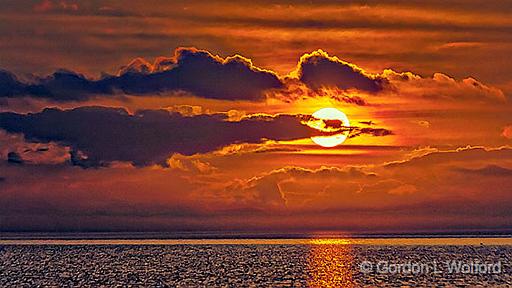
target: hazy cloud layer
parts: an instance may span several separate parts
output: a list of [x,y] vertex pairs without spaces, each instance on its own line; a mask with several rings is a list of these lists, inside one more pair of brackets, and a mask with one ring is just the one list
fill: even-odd
[[[405,160],[381,165],[361,166],[357,167],[306,169],[298,167],[285,167],[248,180],[238,185],[269,200],[272,205],[278,203],[287,209],[301,211],[311,217],[322,215],[335,219],[328,224],[340,229],[351,227],[378,229],[393,229],[393,224],[402,227],[421,229],[440,229],[481,227],[482,223],[487,223],[488,228],[501,228],[507,225],[512,217],[509,208],[512,203],[508,190],[511,186],[512,149],[508,147],[489,149],[481,147],[469,147],[447,151],[434,150]],[[396,218],[398,214],[407,215],[408,219]],[[358,218],[359,224],[349,219]],[[487,222],[491,219],[496,219],[495,223]],[[380,220],[371,215],[380,215]],[[342,215],[349,217],[344,221]]]
[[[512,149],[508,147],[496,148],[468,147],[454,150],[427,149],[413,152],[410,158],[380,165],[308,168],[288,166],[248,178],[240,178],[219,174],[198,174],[198,167],[206,168],[205,164],[166,168],[147,167],[138,169],[131,167],[115,167],[104,169],[84,169],[60,165],[55,166],[0,164],[3,174],[1,199],[2,229],[98,230],[111,229],[181,230],[186,229],[252,230],[307,231],[321,229],[358,232],[379,231],[469,231],[473,229],[510,229],[512,197],[508,193],[511,186]],[[185,160],[181,155],[173,159],[174,166]]]

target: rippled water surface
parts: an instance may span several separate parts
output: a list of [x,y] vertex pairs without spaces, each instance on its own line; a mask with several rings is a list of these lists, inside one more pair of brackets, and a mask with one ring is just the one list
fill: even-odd
[[[198,241],[192,243],[167,245],[155,243],[148,245],[137,243],[123,244],[73,243],[43,244],[25,243],[21,245],[13,243],[0,245],[0,287],[35,287],[39,286],[64,287],[130,286],[149,287],[238,287],[243,286],[272,287],[317,287],[404,286],[461,285],[512,286],[512,245],[418,245],[414,243],[406,245],[384,245],[380,243],[362,244],[339,241],[295,242],[278,241],[262,242],[253,241],[231,244],[227,241],[214,244],[202,244]],[[452,271],[457,265],[494,264],[471,271]]]

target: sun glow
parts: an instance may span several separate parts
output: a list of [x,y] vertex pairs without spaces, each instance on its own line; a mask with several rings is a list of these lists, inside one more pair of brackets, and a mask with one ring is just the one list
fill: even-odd
[[[311,114],[314,118],[322,120],[335,120],[340,121],[343,127],[349,127],[350,125],[348,117],[344,113],[339,110],[335,108],[323,108]],[[327,136],[317,136],[311,137],[312,141],[317,144],[324,147],[334,147],[343,143],[347,139],[348,135],[348,131],[343,131],[338,134]],[[332,131],[329,127],[314,127],[320,130],[327,131]]]

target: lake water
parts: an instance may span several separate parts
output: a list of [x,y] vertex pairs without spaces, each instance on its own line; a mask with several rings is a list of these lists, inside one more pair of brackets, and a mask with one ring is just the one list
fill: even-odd
[[188,239],[90,240],[73,239],[69,240],[0,240],[0,287],[109,287],[118,286],[151,287],[316,287],[434,286],[512,286],[512,238],[401,238],[365,239]]

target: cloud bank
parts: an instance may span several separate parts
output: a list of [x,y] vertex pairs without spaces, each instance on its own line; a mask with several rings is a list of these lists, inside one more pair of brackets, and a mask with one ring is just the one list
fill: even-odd
[[120,108],[94,107],[81,107],[70,110],[64,110],[48,108],[39,113],[30,114],[0,113],[0,127],[10,133],[23,133],[26,139],[33,142],[57,142],[72,148],[72,162],[96,166],[115,161],[124,161],[139,165],[165,164],[167,159],[174,153],[188,155],[209,152],[233,143],[259,143],[266,139],[275,140],[291,140],[313,136],[314,130],[302,124],[299,117],[291,115],[280,115],[265,119],[249,118],[236,122],[227,120],[227,114],[200,115],[189,117],[164,110],[141,110],[133,115]]
[[229,100],[263,101],[269,98],[274,98],[287,102],[292,102],[298,99],[317,97],[328,97],[336,101],[365,106],[376,95],[424,98],[438,100],[448,99],[453,100],[506,101],[504,93],[497,88],[486,85],[471,77],[459,81],[441,73],[436,73],[430,78],[422,77],[411,72],[398,72],[388,69],[379,74],[370,74],[354,64],[343,61],[320,50],[302,56],[299,61],[295,70],[287,75],[279,75],[273,71],[260,68],[254,65],[251,60],[239,55],[222,58],[207,51],[194,48],[177,48],[173,57],[158,57],[152,64],[141,58],[136,59],[120,69],[118,75],[108,75],[96,80],[88,78],[76,72],[65,70],[60,70],[47,77],[39,78],[29,83],[21,81],[12,73],[4,70],[0,71],[0,98],[28,97],[52,100],[58,102],[85,101],[93,97],[109,97],[121,95],[152,96],[156,95],[167,96],[189,95],[208,99]]
[[190,93],[199,97],[227,100],[249,100],[253,101],[263,99],[263,92],[270,89],[282,88],[282,84],[275,73],[255,67],[248,59],[237,55],[223,59],[206,51],[193,48],[178,48],[173,58],[159,58],[154,66],[140,61],[131,62],[128,67],[122,68],[119,76],[108,76],[99,80],[91,80],[78,73],[64,70],[58,71],[50,76],[38,80],[34,83],[24,83],[18,80],[15,75],[7,71],[0,72],[0,97],[28,96],[51,99],[57,101],[82,101],[97,95],[125,94],[132,95],[162,94],[181,91]]
[[[167,159],[175,153],[186,155],[210,152],[231,144],[242,143],[260,143],[267,140],[284,141],[306,138],[324,133],[303,124],[308,116],[297,114],[257,115],[244,117],[239,121],[229,121],[229,115],[221,113],[189,116],[165,110],[141,110],[132,115],[122,108],[96,107],[81,107],[64,111],[56,108],[47,108],[38,113],[20,114],[10,112],[0,113],[0,128],[10,133],[22,133],[28,141],[42,143],[54,142],[71,148],[71,160],[73,164],[86,167],[107,165],[113,161],[129,162],[137,166],[143,166],[156,164],[164,166],[168,165]],[[362,128],[354,127],[354,137],[361,134],[380,136],[389,135],[391,132],[381,128]],[[12,161],[21,157],[12,155]]]
[[[314,231],[318,229],[355,232],[446,231],[496,230],[510,229],[512,199],[509,192],[511,185],[512,149],[508,147],[495,148],[467,147],[453,150],[438,150],[418,151],[409,158],[380,165],[308,168],[297,166],[288,166],[247,178],[226,178],[221,181],[209,174],[202,176],[194,169],[187,171],[180,169],[117,167],[106,169],[82,169],[66,166],[22,165],[0,163],[2,173],[0,183],[3,191],[0,195],[1,229],[56,230],[60,231],[101,230],[167,230],[210,229],[244,231]],[[179,155],[175,160],[175,164],[184,159]]]

